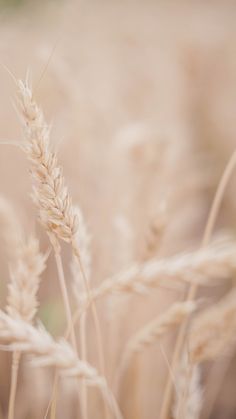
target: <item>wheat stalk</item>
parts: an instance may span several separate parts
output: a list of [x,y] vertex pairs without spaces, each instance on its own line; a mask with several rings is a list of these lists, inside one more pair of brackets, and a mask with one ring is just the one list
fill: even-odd
[[[102,335],[96,307],[96,306],[91,296],[90,284],[91,265],[90,242],[90,237],[81,209],[76,205],[75,210],[79,225],[79,231],[72,240],[73,258],[71,266],[74,282],[74,289],[80,310],[80,303],[81,305],[80,295],[83,288],[86,296],[86,309],[91,305],[93,319],[95,328],[98,347],[98,354],[101,373],[106,376],[103,349]],[[83,359],[86,358],[86,354],[87,350],[86,345],[86,310],[83,310],[80,320],[80,327],[81,349],[83,353]],[[105,414],[108,419],[108,413],[106,408]]]
[[[84,269],[86,281],[90,281],[91,265],[90,240],[90,236],[88,232],[87,226],[85,222],[83,214],[80,208],[76,205],[75,210],[79,224],[79,232],[76,236],[76,240],[77,246],[80,252],[81,263]],[[73,281],[73,286],[75,295],[78,302],[82,291],[83,292],[86,292],[84,281],[80,267],[78,263],[78,260],[74,254],[71,264],[71,269]],[[86,361],[87,357],[87,341],[86,336],[87,314],[85,310],[81,317],[79,330],[80,336],[80,351],[82,360]],[[82,380],[82,397],[83,409],[85,413],[85,417],[87,417],[87,389],[85,384]]]
[[[83,266],[86,278],[89,282],[91,273],[91,259],[90,244],[91,238],[81,209],[77,206],[74,207],[75,212],[78,222],[78,231],[75,236],[76,246],[79,250],[80,254],[81,262]],[[84,290],[84,283],[83,278],[81,272],[78,268],[78,261],[74,254],[71,265],[71,269],[73,278],[75,294],[80,300],[81,294]]]

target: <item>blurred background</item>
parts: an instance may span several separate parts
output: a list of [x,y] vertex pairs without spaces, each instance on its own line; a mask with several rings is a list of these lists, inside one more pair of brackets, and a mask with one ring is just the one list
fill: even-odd
[[[118,272],[133,262],[157,258],[199,247],[209,209],[222,172],[236,146],[236,1],[130,1],[92,1],[66,0],[48,1],[0,0],[0,139],[21,142],[23,137],[21,125],[14,107],[16,92],[10,72],[17,78],[25,78],[26,72],[30,71],[35,97],[51,126],[52,145],[56,149],[74,202],[82,208],[91,236],[92,286],[96,286],[105,278]],[[106,351],[108,376],[111,378],[128,336],[166,308],[177,297],[175,293],[159,290],[146,297],[114,298],[98,303]],[[126,419],[158,418],[157,413],[162,399],[167,370],[159,349],[155,346],[141,355],[126,378],[120,402]],[[40,238],[42,250],[46,251],[49,245],[47,237],[37,222],[37,214],[31,200],[31,182],[24,154],[14,145],[0,145],[0,192],[12,205],[26,234],[35,231]],[[17,418],[42,418],[51,392],[51,375],[39,370],[32,372],[22,366],[20,387],[17,400]],[[65,322],[53,257],[50,255],[40,292],[40,317],[48,329],[56,336],[64,332]],[[232,355],[232,361],[223,377],[217,400],[209,410],[212,382],[208,382],[202,418],[231,419],[236,418],[236,403],[234,393],[236,363]],[[236,185],[234,176],[226,192],[223,207],[218,218],[216,229],[228,229],[235,235]],[[6,417],[9,387],[10,355],[2,353],[0,359],[0,417]],[[1,303],[4,308],[11,257],[1,238]],[[64,383],[59,417],[75,418],[69,383]],[[70,249],[64,245],[63,252],[68,282],[70,288]],[[91,363],[96,364],[92,322],[89,329]],[[173,335],[163,341],[167,356],[171,356]],[[93,417],[102,417],[95,402],[90,404]],[[217,299],[227,288],[227,283],[215,293]],[[31,391],[32,382],[38,394],[37,401]],[[217,375],[222,363],[214,367]]]

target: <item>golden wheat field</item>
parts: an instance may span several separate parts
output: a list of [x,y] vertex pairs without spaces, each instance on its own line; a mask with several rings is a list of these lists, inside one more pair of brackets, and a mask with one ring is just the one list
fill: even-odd
[[11,1],[0,0],[0,182],[0,419],[236,419],[236,414],[236,125],[236,1],[92,0]]

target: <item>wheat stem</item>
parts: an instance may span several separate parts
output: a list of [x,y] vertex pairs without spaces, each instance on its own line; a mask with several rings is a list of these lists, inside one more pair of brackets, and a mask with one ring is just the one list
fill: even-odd
[[12,357],[11,377],[11,384],[9,402],[8,415],[8,419],[14,419],[15,407],[15,402],[17,386],[18,375],[19,365],[21,355],[20,351],[14,351]]
[[50,419],[56,419],[57,403],[58,390],[59,376],[57,370],[54,377],[53,388],[52,397],[50,402],[51,406]]
[[87,279],[83,265],[81,261],[79,250],[75,241],[72,241],[72,246],[74,253],[79,265],[83,280],[85,289],[86,289],[88,302],[91,303],[91,307],[93,318],[95,329],[98,346],[98,351],[100,367],[102,373],[105,377],[105,367],[103,349],[102,336],[96,307],[95,303],[92,298],[91,294],[91,290],[89,285],[89,281]]
[[[78,262],[80,270],[83,280],[84,286],[86,290],[88,303],[87,308],[91,305],[93,320],[95,328],[97,342],[98,348],[98,355],[99,359],[100,371],[104,377],[106,377],[105,368],[102,337],[101,330],[96,307],[95,303],[92,298],[88,279],[87,279],[85,271],[80,257],[80,253],[77,244],[75,240],[73,240],[72,243],[72,248],[75,256]],[[108,412],[105,403],[105,414],[107,418],[108,416]],[[73,323],[73,319],[72,318],[72,321],[71,325]],[[85,396],[85,394],[83,391],[83,395]],[[84,340],[85,336],[83,336]],[[73,326],[74,328],[74,323]]]
[[77,353],[77,346],[75,332],[74,328],[72,325],[72,314],[70,306],[68,292],[65,280],[63,266],[61,257],[61,253],[57,251],[54,248],[55,252],[55,258],[57,269],[59,282],[61,290],[63,300],[64,304],[65,312],[67,320],[67,324],[70,329],[72,345]]
[[[83,361],[87,361],[87,357],[86,332],[86,312],[84,312],[81,318],[80,327],[80,338],[81,346],[80,350],[81,354],[81,358]],[[88,410],[87,401],[88,403],[87,396],[87,388],[84,378],[82,381],[82,390],[81,395],[82,409],[85,415],[85,417],[88,417]]]
[[[76,340],[75,329],[73,324],[72,315],[69,299],[68,292],[65,280],[64,271],[61,256],[60,247],[55,245],[54,250],[54,251],[59,281],[65,310],[67,321],[67,326],[68,326],[70,330],[71,338],[72,345],[77,355],[78,355],[77,345]],[[56,397],[58,384],[58,380],[56,380],[54,397],[53,398],[52,406],[54,406],[53,412],[55,412],[53,417],[52,415],[53,419],[55,418],[56,410]],[[81,398],[79,394],[79,399],[81,406],[81,413],[82,419],[87,419],[86,412],[86,410],[84,410],[84,403],[81,403]]]

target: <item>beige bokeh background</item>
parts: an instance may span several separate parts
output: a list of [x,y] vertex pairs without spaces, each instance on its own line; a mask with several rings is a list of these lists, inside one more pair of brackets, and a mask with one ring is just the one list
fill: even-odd
[[[74,202],[81,206],[91,233],[92,273],[91,281],[94,285],[135,261],[164,256],[199,246],[211,201],[223,169],[236,145],[235,111],[236,107],[236,3],[232,1],[201,2],[187,1],[166,2],[162,1],[91,1],[56,1],[41,3],[27,3],[15,9],[3,9],[0,13],[0,54],[2,67],[0,67],[0,138],[21,142],[23,137],[20,122],[13,106],[16,96],[14,82],[6,70],[5,65],[16,78],[24,78],[27,70],[31,73],[35,95],[52,127],[52,143],[57,151]],[[98,306],[103,330],[108,376],[110,381],[127,337],[182,295],[159,289],[148,296],[102,301]],[[157,418],[166,379],[167,369],[159,348],[155,346],[142,355],[124,381],[121,404],[125,417],[135,419]],[[37,215],[30,198],[31,184],[25,155],[16,146],[0,145],[0,193],[12,203],[27,234],[35,230],[40,237],[43,251],[49,247],[47,238],[37,222]],[[32,373],[25,367],[22,372],[22,383],[17,401],[17,418],[42,417],[50,392],[50,378],[41,371]],[[53,258],[50,257],[40,292],[40,315],[45,325],[56,335],[64,331],[64,319]],[[235,178],[227,190],[216,229],[225,228],[235,231]],[[226,419],[235,417],[236,408],[232,390],[235,385],[235,377],[230,376],[222,385],[228,392],[219,400],[212,417]],[[0,358],[0,402],[4,418],[7,402],[10,358],[4,354]],[[4,307],[6,286],[8,279],[8,256],[3,241],[1,247],[1,302]],[[69,383],[65,383],[60,417],[75,418]],[[38,413],[31,416],[35,398],[29,391],[32,381],[38,385]],[[89,329],[91,363],[97,363],[92,322]],[[70,249],[66,245],[63,250],[68,283],[70,287]],[[100,418],[98,401],[91,392],[93,417]],[[162,342],[168,357],[174,336]]]

